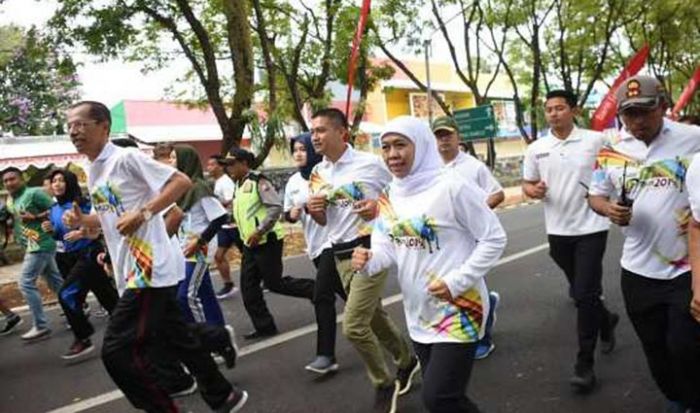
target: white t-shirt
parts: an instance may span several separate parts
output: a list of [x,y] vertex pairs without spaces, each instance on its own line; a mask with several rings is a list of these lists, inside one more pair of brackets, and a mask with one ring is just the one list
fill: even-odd
[[603,135],[597,132],[574,127],[567,139],[563,140],[554,136],[551,131],[545,136],[530,144],[526,151],[523,166],[523,179],[527,181],[543,181],[547,186],[546,196],[543,200],[545,216],[545,225],[547,234],[569,236],[590,234],[608,230],[610,225],[608,219],[597,214],[588,206],[586,196],[597,154],[604,141]]
[[303,208],[308,200],[309,190],[309,182],[303,178],[299,171],[289,178],[285,188],[284,199],[284,211],[287,212],[293,207],[301,207],[302,211],[300,220],[304,230],[304,234],[307,245],[307,253],[312,260],[320,255],[328,238],[328,231],[326,226],[322,226],[316,223],[310,215],[305,212]]
[[226,203],[230,203],[233,199],[235,192],[235,184],[231,178],[228,175],[224,174],[215,181],[214,190],[214,194],[219,200],[222,204]]
[[492,195],[496,193],[501,192],[503,188],[493,175],[485,164],[471,155],[460,151],[456,157],[443,167],[453,170],[455,175],[470,182],[474,183],[488,195]]
[[[686,186],[686,172],[692,156],[700,150],[700,128],[665,120],[661,132],[649,146],[625,132],[610,145],[602,148],[598,158],[598,166],[594,172],[590,194],[619,199],[624,174],[628,196],[634,200],[630,224],[622,228],[625,240],[620,266],[631,272],[650,278],[667,280],[689,271],[687,240],[687,225],[691,214]],[[626,161],[626,175],[623,168]]]
[[163,187],[177,170],[157,162],[136,149],[120,148],[108,142],[101,153],[90,166],[88,185],[93,207],[99,218],[109,253],[112,258],[115,275],[115,280],[118,290],[175,286],[180,279],[176,255],[166,231],[164,220],[161,214],[155,215],[138,229],[134,235],[127,237],[120,235],[115,227],[118,219],[124,212],[139,211],[149,201],[160,194]]
[[695,154],[686,173],[686,186],[688,191],[690,206],[693,218],[698,222],[700,222],[700,154]]
[[[227,214],[227,212],[215,197],[208,196],[200,199],[191,207],[189,211],[185,212],[177,234],[183,249],[192,239],[201,235],[211,222],[220,217]],[[205,260],[208,252],[203,250],[203,254],[198,253],[186,259],[190,261]]]
[[[506,245],[506,234],[494,212],[483,202],[484,194],[481,190],[447,175],[447,170],[439,183],[422,192],[408,196],[393,196],[390,187],[379,199],[380,214],[372,234],[372,257],[366,269],[368,274],[375,274],[382,269],[397,265],[409,333],[412,340],[422,343],[451,342],[474,342],[483,336],[483,329],[489,309],[488,291],[484,279],[485,274],[495,265]],[[443,279],[455,299],[449,302],[435,298],[426,290],[434,279]]]
[[[235,193],[236,186],[232,179],[226,174],[224,174],[215,181],[214,190],[214,194],[222,204],[229,204],[227,211],[232,216],[232,203]],[[222,228],[235,228],[236,226],[234,222],[223,225]]]
[[327,248],[334,244],[349,242],[372,233],[372,222],[365,221],[353,211],[353,205],[355,201],[366,199],[376,199],[386,185],[391,179],[391,175],[382,162],[376,155],[355,150],[348,145],[346,150],[338,161],[334,163],[326,158],[315,166],[309,180],[311,194],[322,193],[326,195],[329,202],[326,212],[329,241],[323,247]]

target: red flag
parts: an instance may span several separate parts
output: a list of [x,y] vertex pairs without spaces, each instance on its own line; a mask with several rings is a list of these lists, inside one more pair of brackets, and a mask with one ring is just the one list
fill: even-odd
[[677,117],[680,112],[691,100],[696,89],[700,83],[700,66],[698,66],[686,87],[683,91],[676,103],[672,111],[674,118]]
[[591,127],[593,130],[602,131],[614,118],[616,111],[616,99],[615,94],[619,86],[627,79],[637,74],[644,65],[649,54],[649,47],[646,43],[630,60],[627,65],[617,78],[597,109],[593,115],[591,122]]
[[349,120],[349,116],[351,101],[351,95],[355,78],[355,72],[358,56],[359,58],[359,50],[365,29],[367,19],[369,15],[371,6],[371,0],[363,0],[362,6],[358,23],[357,30],[354,37],[352,47],[350,58],[348,64],[348,87],[346,105],[346,116]]

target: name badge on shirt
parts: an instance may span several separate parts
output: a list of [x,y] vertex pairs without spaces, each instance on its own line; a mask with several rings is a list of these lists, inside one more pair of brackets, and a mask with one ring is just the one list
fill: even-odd
[[545,153],[540,153],[535,155],[536,160],[538,160],[549,157],[550,155],[550,153],[548,152],[543,152]]

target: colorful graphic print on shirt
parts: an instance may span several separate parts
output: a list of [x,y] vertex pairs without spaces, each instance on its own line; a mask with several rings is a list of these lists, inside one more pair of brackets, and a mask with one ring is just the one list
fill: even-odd
[[[365,200],[365,192],[363,188],[363,184],[359,182],[351,182],[335,188],[329,183],[323,179],[318,172],[314,171],[310,176],[309,181],[310,189],[312,194],[325,194],[329,206],[340,208],[353,208],[353,204],[357,201]],[[373,227],[363,220],[358,225],[358,236],[365,236],[371,234]]]
[[382,218],[378,223],[378,230],[382,231],[387,234],[395,245],[415,249],[428,250],[430,254],[435,250],[439,250],[440,246],[436,222],[435,219],[424,214],[423,215],[400,220],[397,216],[389,199],[387,192],[385,190],[379,197],[377,201],[379,212]]
[[[482,324],[484,315],[482,301],[479,291],[475,288],[471,288],[463,294],[448,301],[443,300],[433,297],[431,299],[436,301],[439,312],[436,316],[429,320],[423,319],[421,321],[427,328],[435,332],[436,335],[452,337],[460,341],[473,342],[478,340],[480,328]],[[429,282],[440,278],[436,273],[429,273],[428,278]]]
[[39,250],[40,233],[37,231],[26,226],[22,225],[21,228],[21,235],[24,240],[26,244],[25,248],[30,251]]
[[108,181],[104,184],[96,187],[94,191],[91,193],[92,203],[95,210],[98,214],[113,213],[119,216],[126,211],[125,210],[122,203],[122,198],[119,192],[116,190],[111,182]]
[[606,146],[598,153],[593,179],[595,183],[606,179],[608,171],[612,169],[625,170],[617,179],[617,185],[621,188],[624,183],[626,193],[634,196],[643,190],[672,189],[683,191],[686,173],[690,160],[686,158],[679,157],[659,160],[646,165],[640,160],[620,152],[610,146]]
[[[132,267],[126,272],[126,287],[131,289],[146,288],[151,287],[153,263],[153,249],[151,244],[144,240],[138,238],[134,235],[126,237],[126,242],[128,246],[130,254],[133,258]],[[91,194],[92,203],[95,210],[99,214],[103,214],[112,213],[119,217],[125,212],[121,196],[112,183],[108,181],[101,185],[97,186]]]
[[[661,249],[656,245],[653,251],[655,256],[656,256],[664,263],[671,266],[675,269],[690,269],[689,255],[687,247],[675,258],[666,256],[661,253]],[[680,208],[675,211],[674,216],[676,224],[677,234],[682,240],[686,240],[688,227],[692,215],[690,207],[686,207]]]

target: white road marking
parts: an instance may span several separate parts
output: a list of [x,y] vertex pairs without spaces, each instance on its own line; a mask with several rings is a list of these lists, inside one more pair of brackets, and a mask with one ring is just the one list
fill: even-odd
[[[317,331],[317,324],[312,324],[281,334],[257,343],[242,347],[239,356],[243,357],[284,343]],[[62,407],[52,410],[46,413],[76,413],[117,400],[125,396],[120,390],[114,390],[109,392]],[[545,250],[549,247],[548,243],[544,243],[539,245],[502,258],[498,261],[495,267],[506,264],[539,252]],[[398,294],[387,297],[382,300],[383,306],[388,306],[396,303],[402,300],[402,294]],[[342,322],[344,314],[340,314],[337,318],[338,323]]]

